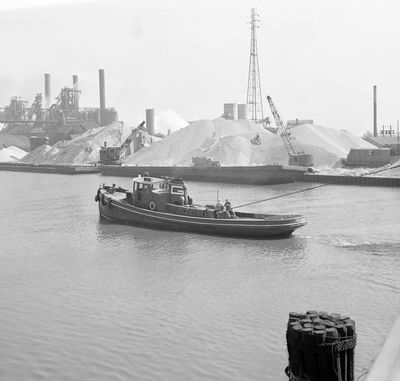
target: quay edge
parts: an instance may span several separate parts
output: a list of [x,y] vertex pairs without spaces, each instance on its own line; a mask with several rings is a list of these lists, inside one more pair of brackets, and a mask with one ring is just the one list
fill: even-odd
[[21,163],[12,163],[8,162],[6,163],[0,163],[0,171],[28,172],[44,173],[65,174],[83,174],[98,173],[99,171],[96,165],[85,165],[63,164],[43,164]]
[[138,166],[116,165],[103,165],[99,164],[98,167],[100,173],[107,176],[136,177],[147,172],[150,176],[159,177],[163,176],[184,178],[187,181],[195,181],[216,182],[240,184],[259,185],[289,183],[301,180],[302,176],[309,169],[306,167],[286,166],[278,165],[244,166],[199,167],[183,166]]
[[400,177],[366,176],[356,176],[334,175],[312,174],[304,173],[298,181],[307,182],[313,182],[330,184],[347,185],[377,186],[394,187],[400,187]]

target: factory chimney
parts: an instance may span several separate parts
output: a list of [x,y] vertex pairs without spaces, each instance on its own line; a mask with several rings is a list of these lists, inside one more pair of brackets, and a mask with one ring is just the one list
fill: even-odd
[[[78,90],[78,75],[73,75],[72,79],[73,81],[73,88],[74,90]],[[76,96],[76,105],[75,105],[78,110],[79,108],[79,94],[75,94]]]
[[99,83],[100,103],[100,125],[105,125],[105,86],[104,73],[104,69],[99,69]]
[[45,108],[49,108],[50,106],[51,98],[50,81],[50,75],[49,73],[45,73],[44,75],[45,79]]
[[73,78],[73,88],[74,90],[78,90],[78,75],[73,75],[72,80]]
[[377,88],[375,84],[373,87],[373,126],[374,130],[373,132],[373,136],[376,137],[378,136],[377,121]]
[[155,131],[154,118],[154,109],[146,109],[146,125],[147,131],[149,135],[154,135]]

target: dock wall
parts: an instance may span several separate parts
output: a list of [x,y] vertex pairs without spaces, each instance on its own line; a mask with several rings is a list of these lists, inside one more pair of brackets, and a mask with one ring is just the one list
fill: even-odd
[[93,165],[85,164],[80,165],[68,164],[42,164],[20,163],[0,163],[0,171],[28,172],[44,173],[67,174],[82,174],[97,173],[99,172],[97,166]]
[[304,174],[299,181],[308,182],[313,182],[333,184],[348,185],[380,186],[393,187],[400,187],[400,177],[396,177],[360,176],[353,176],[333,175],[311,174]]

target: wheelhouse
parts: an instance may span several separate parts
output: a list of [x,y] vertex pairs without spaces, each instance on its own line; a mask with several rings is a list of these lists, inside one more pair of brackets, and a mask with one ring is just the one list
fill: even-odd
[[133,179],[133,184],[132,201],[133,205],[143,208],[146,208],[155,211],[166,211],[167,204],[173,204],[183,206],[188,204],[187,188],[182,179],[156,178],[143,176],[145,177],[138,177]]

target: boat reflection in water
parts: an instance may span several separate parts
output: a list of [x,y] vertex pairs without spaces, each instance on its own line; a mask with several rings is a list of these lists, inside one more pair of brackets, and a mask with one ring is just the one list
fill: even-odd
[[128,190],[120,187],[103,185],[98,189],[95,199],[99,205],[100,217],[114,222],[146,227],[150,228],[230,236],[262,238],[277,238],[290,236],[294,230],[306,225],[306,219],[299,215],[279,215],[238,212],[234,211],[228,200],[223,206],[219,201],[216,205],[195,205],[188,194],[186,185],[181,178],[158,178],[147,176],[133,178],[133,190]]

